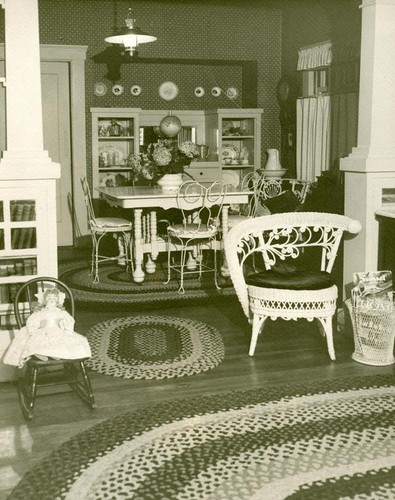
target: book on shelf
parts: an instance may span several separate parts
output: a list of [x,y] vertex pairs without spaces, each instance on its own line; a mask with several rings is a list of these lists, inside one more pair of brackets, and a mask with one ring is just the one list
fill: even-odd
[[27,200],[25,201],[20,201],[16,202],[16,201],[12,203],[11,212],[11,219],[13,222],[26,221],[35,220],[35,200]]
[[14,228],[12,229],[11,230],[11,249],[18,249],[19,247],[19,242],[21,238],[21,229],[23,228]]
[[31,227],[27,228],[20,228],[21,230],[19,237],[19,239],[17,242],[17,247],[18,249],[27,248],[32,248],[33,238],[35,228],[29,228]]
[[0,284],[0,304],[6,304],[10,302],[9,287],[9,285],[7,284]]

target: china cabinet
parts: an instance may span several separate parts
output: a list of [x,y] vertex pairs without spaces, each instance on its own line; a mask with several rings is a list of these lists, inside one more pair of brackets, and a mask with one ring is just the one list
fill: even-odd
[[222,171],[227,174],[230,178],[235,177],[235,183],[238,177],[240,180],[247,171],[255,170],[261,168],[261,129],[263,109],[258,108],[246,109],[235,108],[233,109],[218,109],[208,113],[207,128],[207,135],[209,143],[216,142],[219,160],[222,166]]
[[92,124],[92,140],[93,186],[120,186],[130,184],[132,180],[131,170],[127,165],[127,159],[128,155],[138,153],[139,149],[139,115],[141,110],[138,108],[91,108]]
[[159,110],[143,110],[139,108],[91,108],[92,122],[92,167],[93,187],[107,187],[131,184],[133,180],[131,170],[127,165],[127,156],[132,153],[138,153],[145,150],[148,144],[158,139],[157,134],[161,120],[170,113],[178,117],[183,125],[178,137],[179,141],[190,140],[198,144],[201,157],[192,163],[191,168],[195,178],[208,181],[225,176],[228,182],[237,187],[245,173],[261,168],[261,126],[263,110],[259,108],[239,109],[241,108],[206,110],[177,110],[170,112]]

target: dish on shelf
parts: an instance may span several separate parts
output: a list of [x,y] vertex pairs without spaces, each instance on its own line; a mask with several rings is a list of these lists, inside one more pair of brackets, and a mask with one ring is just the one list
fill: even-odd
[[230,99],[235,99],[238,95],[238,90],[236,88],[232,87],[231,87],[227,89],[226,94]]
[[227,159],[234,160],[238,158],[239,151],[238,150],[234,145],[230,144],[223,144],[222,147],[222,158],[223,160]]
[[105,83],[101,82],[97,82],[94,87],[94,94],[97,96],[104,96],[107,92],[107,87]]
[[133,85],[130,90],[131,94],[134,96],[139,96],[141,94],[142,90],[141,86],[137,85]]
[[219,97],[221,94],[221,88],[219,87],[213,87],[211,90],[211,94],[215,97]]
[[100,187],[109,187],[124,186],[128,184],[128,178],[127,174],[121,173],[107,173],[100,179],[99,184]]
[[115,95],[119,95],[123,94],[124,90],[124,87],[120,84],[114,84],[112,88],[112,93]]
[[179,90],[176,84],[170,81],[161,84],[159,88],[159,96],[163,99],[167,101],[173,100],[178,94]]
[[227,185],[231,185],[232,187],[236,188],[239,186],[240,182],[240,178],[238,173],[234,170],[222,170],[222,182]]
[[124,165],[125,161],[124,156],[122,150],[115,147],[108,147],[99,149],[99,168],[109,167],[118,165],[119,166]]

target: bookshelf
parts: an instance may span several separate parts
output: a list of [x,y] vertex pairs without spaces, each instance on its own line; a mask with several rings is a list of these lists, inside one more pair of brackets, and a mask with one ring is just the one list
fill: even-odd
[[33,190],[16,190],[6,190],[1,194],[0,203],[0,314],[6,314],[10,312],[16,291],[22,283],[37,275],[38,253],[38,227],[36,214],[40,204],[38,195],[32,196]]

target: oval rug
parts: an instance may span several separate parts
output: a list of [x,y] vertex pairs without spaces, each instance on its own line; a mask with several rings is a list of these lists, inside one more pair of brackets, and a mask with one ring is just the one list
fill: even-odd
[[161,379],[179,377],[201,373],[217,366],[224,359],[225,349],[221,335],[215,328],[199,321],[171,316],[145,316],[140,316],[117,318],[96,324],[86,334],[92,350],[92,356],[86,363],[91,369],[100,373],[116,377],[139,379]]
[[127,412],[104,421],[80,433],[62,445],[26,474],[7,500],[92,500],[106,499],[117,500],[208,499],[247,500],[252,499],[277,500],[287,498],[307,500],[350,498],[394,498],[395,487],[394,418],[395,391],[393,374],[367,377],[352,377],[295,383],[170,401]]
[[93,283],[90,271],[90,263],[86,260],[75,260],[59,263],[59,278],[71,288],[75,300],[79,307],[92,309],[103,308],[114,310],[143,310],[169,306],[181,306],[186,303],[190,304],[223,299],[227,300],[236,296],[230,279],[218,276],[221,291],[216,289],[212,275],[204,275],[201,281],[196,275],[186,275],[185,279],[187,284],[185,294],[178,294],[179,283],[177,279],[173,279],[167,284],[163,284],[167,279],[167,271],[162,262],[158,262],[155,274],[146,273],[144,283],[135,283],[129,273],[123,268],[113,263],[100,265],[100,283]]

